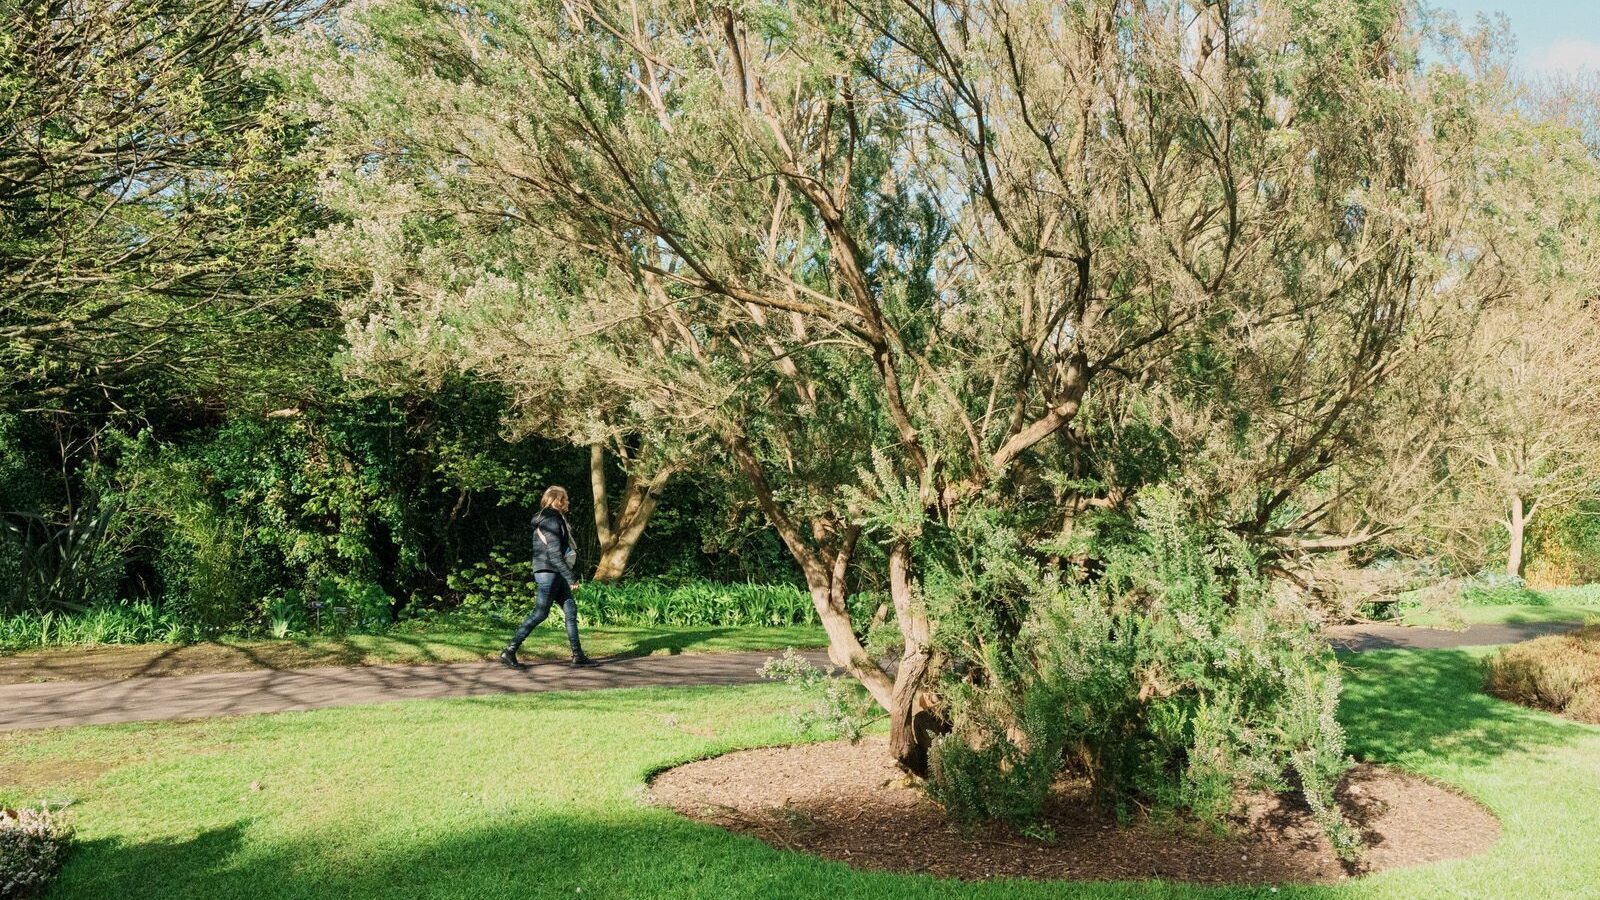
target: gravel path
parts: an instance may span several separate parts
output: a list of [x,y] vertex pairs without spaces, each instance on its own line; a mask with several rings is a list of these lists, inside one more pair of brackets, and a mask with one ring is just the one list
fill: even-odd
[[[592,669],[576,669],[558,662],[532,662],[528,671],[515,671],[487,662],[402,666],[374,666],[278,669],[94,681],[0,685],[0,731],[93,724],[193,718],[299,710],[404,700],[454,698],[514,693],[654,686],[735,685],[759,682],[759,667],[775,654],[763,651],[614,658]],[[1512,625],[1475,625],[1461,632],[1387,625],[1342,626],[1330,630],[1330,640],[1340,650],[1437,649],[1517,642],[1578,627],[1582,623],[1544,622]],[[826,666],[826,653],[815,650],[804,655]]]

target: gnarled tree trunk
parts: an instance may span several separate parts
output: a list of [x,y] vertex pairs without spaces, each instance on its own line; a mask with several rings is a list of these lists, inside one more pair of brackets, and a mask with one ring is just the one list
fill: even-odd
[[921,777],[927,776],[930,746],[934,737],[945,729],[935,710],[931,695],[925,689],[931,661],[930,624],[924,607],[913,586],[909,572],[910,550],[906,544],[898,543],[891,547],[889,557],[890,590],[904,644],[900,661],[896,671],[888,710],[890,715],[890,751],[896,762],[905,772]]

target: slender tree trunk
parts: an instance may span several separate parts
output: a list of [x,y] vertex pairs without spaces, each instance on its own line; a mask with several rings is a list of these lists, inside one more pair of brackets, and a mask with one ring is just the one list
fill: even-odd
[[595,443],[590,445],[590,472],[593,514],[597,533],[597,538],[602,548],[611,542],[613,534],[609,506],[608,488],[605,475],[605,451],[601,444]]
[[633,473],[628,475],[622,499],[622,508],[613,519],[605,475],[605,456],[602,446],[595,444],[591,446],[590,472],[595,524],[599,543],[599,562],[592,579],[597,582],[613,581],[621,577],[633,552],[640,542],[645,529],[673,472],[672,468],[665,468],[646,478]]
[[1524,504],[1521,496],[1513,495],[1510,500],[1510,514],[1506,524],[1509,533],[1510,543],[1506,567],[1507,574],[1517,576],[1522,575],[1524,548],[1524,538],[1527,520]]

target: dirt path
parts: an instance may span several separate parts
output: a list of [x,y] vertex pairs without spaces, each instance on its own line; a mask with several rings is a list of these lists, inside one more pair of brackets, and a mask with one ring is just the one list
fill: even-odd
[[[437,699],[513,693],[651,686],[731,685],[760,682],[759,668],[774,652],[749,652],[613,658],[592,669],[576,669],[558,662],[535,662],[523,673],[488,662],[470,662],[427,665],[390,665],[259,670],[188,675],[0,685],[0,731],[92,724],[192,718],[299,710],[415,699]],[[1544,622],[1512,625],[1477,625],[1460,632],[1386,625],[1344,626],[1329,630],[1335,647],[1350,651],[1402,648],[1436,649],[1517,642],[1578,627],[1581,623]],[[826,654],[815,650],[805,655],[823,665]]]

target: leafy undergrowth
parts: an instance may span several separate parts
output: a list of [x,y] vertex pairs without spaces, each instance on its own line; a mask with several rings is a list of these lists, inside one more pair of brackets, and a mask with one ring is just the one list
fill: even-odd
[[658,767],[739,747],[792,742],[788,689],[780,685],[506,696],[133,726],[103,726],[0,735],[0,805],[75,800],[67,811],[81,839],[50,899],[118,897],[133,887],[149,898],[309,900],[316,898],[828,898],[835,900],[1114,898],[1257,898],[1576,897],[1591,889],[1600,843],[1592,812],[1600,806],[1600,730],[1498,700],[1480,692],[1481,654],[1462,651],[1364,653],[1347,663],[1345,722],[1355,755],[1411,769],[1457,787],[1487,805],[1505,825],[1501,841],[1481,856],[1324,886],[1202,889],[1153,881],[1085,884],[1002,881],[966,884],[924,876],[862,872],[686,820],[643,802],[643,778]]
[[1487,691],[1506,700],[1561,714],[1581,722],[1600,725],[1600,625],[1593,625],[1566,634],[1549,636],[1505,648],[1486,661],[1484,683]]
[[[474,571],[476,578],[451,582],[461,587],[459,605],[435,608],[416,605],[407,609],[398,625],[389,621],[390,598],[372,586],[360,591],[330,588],[310,605],[301,595],[264,600],[253,614],[227,627],[204,627],[150,601],[101,604],[78,612],[53,610],[0,613],[0,653],[57,647],[151,644],[235,643],[267,639],[311,641],[390,634],[418,634],[492,624],[495,628],[512,627],[534,607],[537,598],[530,565],[526,560],[511,565],[521,576]],[[723,583],[700,580],[682,582],[643,578],[611,583],[589,583],[577,593],[581,626],[647,629],[815,628],[816,614],[809,594],[788,584]],[[867,618],[886,599],[868,591],[851,597],[850,603],[857,618]]]

